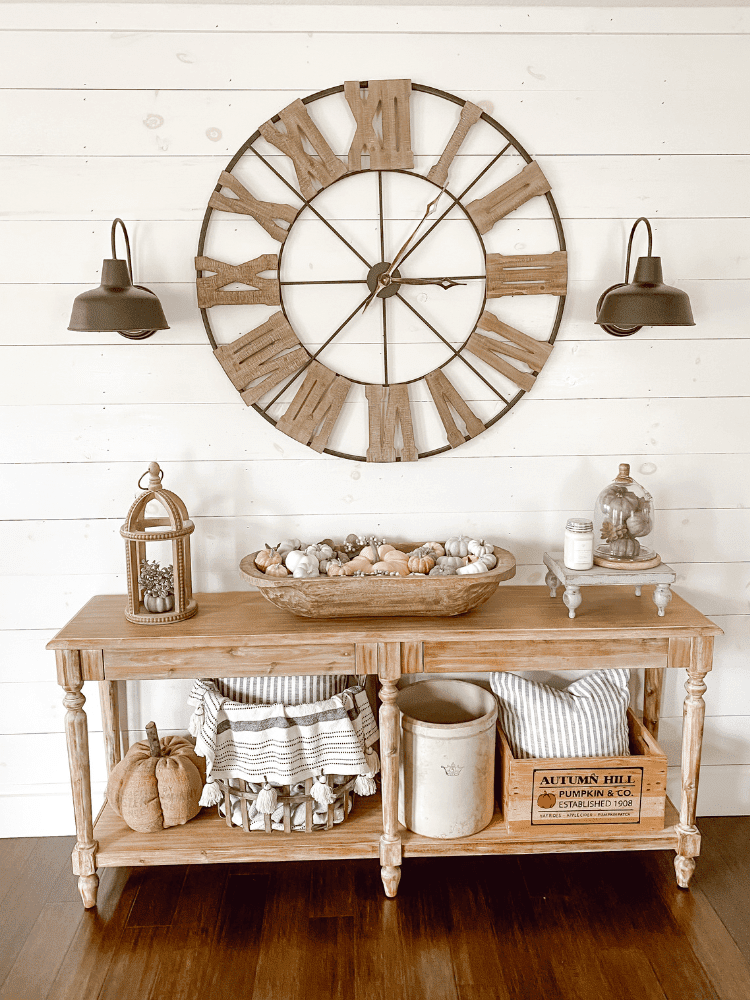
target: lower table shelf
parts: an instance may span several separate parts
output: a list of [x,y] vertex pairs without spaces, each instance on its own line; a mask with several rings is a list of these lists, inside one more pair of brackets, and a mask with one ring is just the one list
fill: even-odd
[[[149,834],[134,832],[106,804],[96,823],[93,835],[98,842],[97,864],[101,866],[125,866],[347,858],[378,858],[382,825],[382,808],[380,795],[359,799],[349,820],[327,831],[282,833],[244,832],[241,828],[229,827],[214,808],[206,809],[188,824]],[[580,835],[510,836],[498,808],[489,826],[477,834],[462,838],[442,840],[421,836],[400,826],[404,857],[548,853],[662,849],[677,849],[677,835],[674,827],[679,814],[667,799],[664,829],[660,831],[592,837],[589,831]]]

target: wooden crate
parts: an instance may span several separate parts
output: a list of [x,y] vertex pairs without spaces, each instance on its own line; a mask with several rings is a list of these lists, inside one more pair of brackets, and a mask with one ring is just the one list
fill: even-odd
[[626,834],[635,830],[654,831],[663,829],[666,793],[667,759],[657,742],[629,709],[628,718],[631,755],[622,757],[515,759],[499,724],[497,730],[497,750],[499,758],[496,770],[497,797],[510,834],[534,833],[543,836],[547,829],[551,837],[566,833],[582,835],[588,830],[594,835]]

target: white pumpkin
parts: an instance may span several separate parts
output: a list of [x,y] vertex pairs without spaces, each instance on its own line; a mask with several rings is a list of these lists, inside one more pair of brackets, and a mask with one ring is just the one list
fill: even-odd
[[293,572],[293,576],[299,578],[305,578],[314,577],[319,575],[319,562],[317,558],[314,554],[308,554],[306,553],[301,555],[301,559],[297,560]]
[[291,538],[282,541],[276,548],[278,552],[282,554],[282,558],[285,558],[289,552],[302,549],[302,545],[300,540],[296,538]]
[[446,540],[445,547],[446,555],[464,557],[468,555],[469,549],[470,537],[462,536],[451,537]]
[[476,558],[479,561],[485,564],[488,569],[493,569],[497,564],[497,558],[493,552],[482,554],[482,555]]
[[466,557],[460,556],[445,555],[445,556],[438,557],[437,564],[442,567],[451,568],[457,568],[463,566],[467,563]]
[[334,552],[333,548],[326,544],[322,543],[316,543],[306,548],[305,552],[315,556],[319,561],[324,560],[329,560],[333,558]]
[[470,555],[478,557],[482,556],[485,554],[493,552],[493,546],[487,543],[483,540],[471,539],[468,544],[468,551]]
[[308,557],[308,554],[298,548],[290,551],[285,555],[284,562],[289,571],[293,573],[301,560]]
[[459,575],[467,575],[472,574],[487,573],[489,569],[480,559],[476,561],[465,565],[456,569],[456,573]]

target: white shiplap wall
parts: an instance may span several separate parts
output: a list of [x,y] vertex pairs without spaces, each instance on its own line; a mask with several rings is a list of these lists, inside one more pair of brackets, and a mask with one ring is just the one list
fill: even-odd
[[[262,542],[292,534],[313,538],[354,529],[435,538],[460,528],[483,533],[517,553],[520,583],[541,583],[541,551],[558,545],[566,516],[589,510],[598,491],[624,459],[657,499],[659,550],[678,570],[678,590],[725,629],[709,684],[700,813],[750,813],[750,506],[749,441],[750,123],[745,108],[750,72],[748,8],[393,7],[2,3],[0,7],[0,280],[2,284],[0,494],[0,835],[72,832],[60,695],[45,642],[93,593],[124,591],[123,550],[117,531],[147,461],[157,457],[196,519],[195,590],[238,589],[237,560]],[[257,125],[295,98],[347,79],[407,77],[493,105],[495,115],[538,158],[553,186],[570,250],[570,296],[558,344],[534,390],[498,425],[456,452],[411,466],[370,467],[318,456],[274,430],[242,404],[210,354],[195,301],[192,263],[203,208],[221,168]],[[598,293],[620,277],[628,228],[640,214],[651,217],[667,280],[690,293],[697,327],[645,330],[625,341],[608,337],[591,323]],[[66,332],[72,298],[95,282],[115,215],[125,217],[135,244],[136,275],[161,296],[172,329],[138,345],[107,334],[88,336]],[[186,727],[183,682],[131,686],[129,724],[134,731],[152,716],[164,731]],[[673,763],[678,762],[682,679],[673,673],[666,685],[662,739]],[[104,785],[96,688],[87,686],[94,783]]]

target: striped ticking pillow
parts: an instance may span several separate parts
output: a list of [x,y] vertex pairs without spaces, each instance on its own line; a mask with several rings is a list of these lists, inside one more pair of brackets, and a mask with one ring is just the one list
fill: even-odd
[[220,694],[236,702],[250,704],[274,704],[279,703],[289,706],[295,706],[325,700],[344,691],[347,687],[349,675],[338,675],[219,678],[213,680]]
[[554,758],[629,755],[627,712],[630,697],[628,683],[629,669],[611,669],[594,672],[575,681],[562,690],[505,672],[491,673],[489,683],[499,702],[498,718],[514,756],[518,758]]

